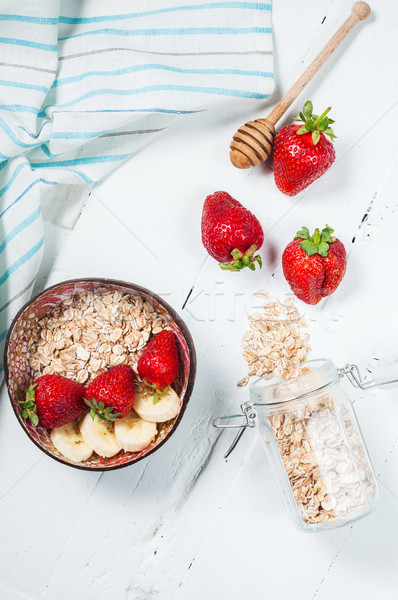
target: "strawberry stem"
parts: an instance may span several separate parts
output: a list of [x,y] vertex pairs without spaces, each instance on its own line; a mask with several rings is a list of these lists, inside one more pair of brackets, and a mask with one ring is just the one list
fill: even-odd
[[37,413],[37,407],[35,401],[35,388],[37,384],[32,384],[26,392],[26,399],[18,402],[22,407],[22,411],[21,415],[23,419],[29,419],[34,426],[37,427],[39,423],[39,419]]
[[232,250],[231,254],[233,261],[226,263],[218,263],[222,270],[239,271],[246,267],[254,271],[256,263],[256,261],[261,269],[262,267],[262,260],[260,255],[255,255],[256,249],[257,251],[257,246],[254,244],[244,253],[237,249]]
[[316,128],[322,120],[328,113],[331,109],[331,107],[328,107],[314,122],[314,127]]
[[157,387],[156,384],[148,382],[144,377],[141,382],[137,383],[136,384],[137,391],[145,395],[153,395],[153,404],[155,405],[162,397],[168,393],[170,388],[169,386],[165,386],[161,388]]
[[336,137],[330,125],[335,121],[326,116],[332,108],[328,107],[320,116],[313,114],[313,106],[311,101],[307,101],[304,105],[303,109],[299,114],[299,118],[293,120],[304,122],[304,125],[299,128],[296,133],[298,135],[303,135],[307,133],[311,133],[313,144],[316,145],[321,138],[321,133],[329,136],[333,141]]
[[84,401],[90,409],[90,414],[93,420],[95,419],[95,416],[104,421],[109,425],[114,421],[118,420],[121,412],[116,412],[116,407],[106,407],[103,401],[98,402],[92,395],[90,400],[84,398]]
[[312,236],[310,236],[309,229],[303,226],[294,238],[302,240],[299,245],[306,252],[308,256],[312,256],[318,254],[324,257],[328,257],[329,245],[337,239],[331,235],[335,231],[330,226],[326,225],[322,232],[317,228]]

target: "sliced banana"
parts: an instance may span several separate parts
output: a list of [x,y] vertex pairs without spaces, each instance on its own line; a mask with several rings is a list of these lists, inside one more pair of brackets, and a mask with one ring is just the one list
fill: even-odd
[[133,410],[125,417],[116,421],[115,424],[115,432],[116,440],[123,450],[131,452],[138,452],[148,447],[155,438],[157,431],[156,423],[144,420],[137,415]]
[[85,443],[100,456],[105,457],[111,457],[117,454],[121,449],[116,439],[113,426],[109,425],[104,421],[95,416],[94,421],[88,412],[80,423],[80,431]]
[[134,409],[143,420],[161,423],[172,419],[178,415],[180,408],[180,400],[175,391],[170,387],[167,394],[159,396],[159,400],[155,405],[153,402],[153,395],[148,395],[136,392],[135,396]]
[[92,449],[85,442],[80,431],[78,421],[73,421],[64,426],[55,428],[51,431],[51,439],[56,449],[67,459],[77,463],[87,460],[92,454]]

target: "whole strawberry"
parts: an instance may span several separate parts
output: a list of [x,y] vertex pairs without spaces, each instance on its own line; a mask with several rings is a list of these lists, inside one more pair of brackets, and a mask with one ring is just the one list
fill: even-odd
[[224,191],[219,191],[206,197],[203,208],[201,227],[203,245],[211,256],[219,262],[221,268],[225,270],[238,271],[245,267],[255,270],[255,262],[262,266],[261,257],[254,253],[261,248],[264,241],[263,229],[259,221],[250,211]]
[[329,111],[330,107],[320,116],[312,114],[313,106],[309,100],[300,113],[300,118],[295,120],[304,122],[304,125],[291,124],[281,129],[276,135],[273,154],[275,183],[279,190],[288,195],[293,196],[300,192],[325,173],[331,166],[335,159],[335,151],[332,142],[325,136],[327,135],[333,140],[335,136],[330,126],[334,121],[326,116]]
[[26,400],[19,402],[22,407],[22,417],[25,419],[29,418],[34,426],[40,425],[44,428],[50,429],[63,426],[82,415],[87,409],[84,400],[85,388],[78,383],[60,375],[52,374],[40,376],[29,388],[26,393]]
[[178,352],[174,334],[169,330],[163,330],[152,339],[139,359],[137,367],[138,373],[144,383],[150,384],[156,392],[169,385],[177,378],[179,370],[179,365]]
[[333,293],[339,285],[345,274],[347,261],[345,248],[342,242],[332,236],[333,230],[328,225],[320,232],[318,228],[311,237],[308,228],[304,227],[298,232],[294,240],[285,248],[282,258],[283,273],[292,290],[297,297],[308,304],[315,305],[324,297]]
[[85,401],[90,410],[92,418],[96,415],[101,419],[109,423],[125,416],[130,412],[133,407],[135,398],[135,386],[134,388],[135,375],[133,369],[127,365],[119,365],[97,376],[88,386],[85,395]]

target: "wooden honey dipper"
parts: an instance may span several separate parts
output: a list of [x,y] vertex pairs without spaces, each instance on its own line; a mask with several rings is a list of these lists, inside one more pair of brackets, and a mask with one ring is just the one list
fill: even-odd
[[275,134],[275,125],[310,81],[345,38],[358,21],[366,19],[370,13],[370,7],[366,2],[360,1],[353,4],[350,15],[307,68],[266,118],[248,122],[236,131],[230,146],[230,160],[235,167],[243,169],[258,165],[266,160],[271,155]]

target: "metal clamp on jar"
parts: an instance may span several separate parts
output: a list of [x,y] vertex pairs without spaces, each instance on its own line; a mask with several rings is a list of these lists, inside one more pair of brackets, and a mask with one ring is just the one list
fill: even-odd
[[[356,365],[347,365],[340,370],[328,359],[307,361],[308,371],[296,378],[286,380],[270,376],[255,380],[250,386],[250,401],[241,405],[242,414],[216,418],[213,424],[218,428],[240,428],[239,432],[225,456],[231,453],[246,428],[253,428],[257,422],[262,438],[265,442],[290,517],[299,529],[307,531],[321,530],[345,525],[365,516],[373,510],[377,495],[377,485],[371,464],[350,399],[340,384],[341,377],[346,376],[353,385],[362,389],[377,387],[389,388],[398,386],[398,377],[387,370],[379,377],[370,382],[364,382]],[[244,417],[244,421],[237,425],[228,423],[233,419]]]

